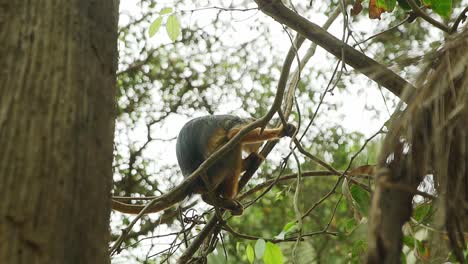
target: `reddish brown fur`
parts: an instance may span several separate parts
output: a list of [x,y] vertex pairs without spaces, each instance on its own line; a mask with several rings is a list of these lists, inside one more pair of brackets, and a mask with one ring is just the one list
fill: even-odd
[[[283,127],[279,127],[281,128],[273,129],[264,129],[262,133],[261,128],[257,128],[253,130],[248,133],[242,138],[241,143],[245,144],[246,143],[256,143],[280,138],[282,133],[283,133]],[[236,135],[241,129],[242,128],[236,128],[231,130],[230,130],[227,136],[229,140],[230,139]]]
[[237,194],[238,190],[238,184],[243,162],[242,157],[241,148],[236,148],[233,153],[229,154],[234,156],[232,157],[235,159],[235,163],[232,168],[228,168],[229,172],[229,174],[225,178],[218,191],[222,194],[223,197],[231,199],[234,199]]
[[[256,152],[261,145],[261,143],[265,141],[277,139],[281,137],[284,131],[283,127],[275,129],[265,129],[262,133],[260,127],[251,131],[242,138],[238,146],[229,152],[225,157],[221,158],[221,163],[231,163],[217,171],[216,175],[209,175],[210,179],[210,182],[218,195],[228,199],[234,199],[238,192],[238,184],[241,172],[245,170],[245,160],[242,159],[242,151],[249,153]],[[236,128],[226,131],[222,129],[217,130],[210,141],[208,143],[206,157],[210,155],[225,143],[236,135],[243,127],[236,127]]]
[[206,147],[205,156],[204,158],[206,159],[207,158],[213,153],[221,146],[226,142],[226,135],[227,131],[222,128],[220,128],[216,130],[209,141]]
[[[238,145],[231,150],[223,157],[213,164],[203,176],[196,180],[190,189],[190,193],[197,193],[202,194],[203,200],[212,205],[230,210],[233,215],[238,215],[243,213],[243,207],[235,198],[238,192],[239,180],[241,172],[247,170],[250,162],[254,160],[250,157],[264,159],[256,153],[264,141],[273,140],[280,138],[287,135],[290,136],[294,133],[295,127],[288,124],[287,128],[282,127],[275,129],[266,129],[263,131],[259,128],[253,130],[243,137]],[[216,130],[206,144],[203,154],[205,160],[213,153],[237,134],[242,129],[241,125],[228,131],[222,128]],[[122,212],[138,214],[144,206],[127,204],[116,201],[113,201],[113,208]],[[168,206],[163,204],[146,211],[147,213],[160,211]],[[251,155],[245,159],[242,159],[242,151]],[[209,181],[207,182],[203,181],[202,178]],[[214,192],[209,194],[208,190]],[[181,200],[183,197],[177,199]]]

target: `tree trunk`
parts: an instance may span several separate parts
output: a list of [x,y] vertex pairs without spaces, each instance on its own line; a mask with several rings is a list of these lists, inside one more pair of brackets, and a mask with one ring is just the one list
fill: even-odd
[[118,0],[77,0],[67,1],[49,0],[21,1],[0,0],[0,223],[0,263],[110,263],[107,251],[109,236],[110,194],[112,179],[112,164],[116,59]]
[[[449,36],[444,46],[437,52],[437,56],[423,70],[419,77],[419,88],[408,99],[408,105],[404,106],[404,113],[393,120],[381,150],[378,175],[370,213],[368,263],[400,263],[401,259],[403,232],[402,225],[409,220],[412,212],[412,200],[417,191],[417,187],[426,175],[431,174],[434,180],[433,185],[436,191],[433,203],[436,207],[435,220],[443,224],[453,253],[460,263],[465,263],[463,252],[466,248],[464,234],[468,229],[468,214],[466,208],[468,201],[468,170],[467,166],[468,132],[468,74],[468,26],[464,26],[463,32]],[[442,240],[435,243],[446,243]],[[432,260],[435,256],[428,255]]]

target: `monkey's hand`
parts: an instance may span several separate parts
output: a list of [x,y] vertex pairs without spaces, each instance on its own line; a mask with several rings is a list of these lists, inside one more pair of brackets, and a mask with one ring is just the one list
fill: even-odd
[[242,204],[238,201],[234,199],[230,199],[217,196],[213,196],[211,197],[207,194],[202,194],[202,199],[207,203],[211,205],[215,206],[231,211],[232,216],[233,215],[242,215],[244,208]]
[[286,136],[288,137],[292,137],[296,131],[297,129],[293,124],[289,123],[288,122],[287,126],[283,126],[282,129],[280,136],[282,137]]

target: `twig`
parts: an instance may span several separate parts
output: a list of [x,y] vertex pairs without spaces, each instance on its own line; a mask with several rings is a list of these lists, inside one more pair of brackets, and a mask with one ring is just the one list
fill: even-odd
[[[311,207],[310,207],[303,216],[304,219],[307,216],[319,205],[335,192],[338,186],[341,181],[341,179],[343,179],[350,168],[351,167],[354,160],[363,150],[368,143],[369,142],[379,134],[381,133],[383,126],[378,131],[365,141],[363,145],[361,147],[352,157],[347,167],[344,171],[345,172],[341,173],[339,178],[331,190],[326,194],[318,201]],[[359,183],[359,185],[368,191],[370,191],[368,187]],[[350,180],[350,181],[355,179],[349,178],[346,179]]]
[[265,0],[255,0],[262,11],[279,22],[285,24],[310,40],[314,42],[338,58],[343,57],[342,49],[345,51],[344,62],[348,64],[368,77],[389,90],[401,98],[402,92],[405,88],[415,90],[414,86],[392,71],[338,39],[317,25],[297,14],[282,4],[281,1]]
[[209,7],[204,7],[195,9],[183,10],[178,11],[181,13],[187,13],[191,12],[191,13],[199,11],[212,10],[216,10],[234,12],[244,12],[258,10],[258,8],[230,8],[218,6],[213,6]]
[[[238,197],[239,200],[245,199],[247,197],[271,185],[272,183],[285,181],[290,180],[297,179],[297,174],[291,174],[280,177],[277,181],[276,179],[271,179],[261,183],[250,189]],[[311,177],[332,176],[340,176],[330,171],[309,171],[307,172],[303,172],[301,176],[302,177],[306,178]]]
[[301,241],[301,237],[303,229],[302,214],[299,207],[299,199],[302,181],[302,176],[301,165],[299,160],[295,152],[293,151],[292,153],[295,160],[297,164],[298,168],[297,178],[296,183],[296,187],[293,200],[293,204],[296,217],[298,231],[298,235],[295,243],[293,249],[292,254],[293,262],[295,263],[296,254],[299,243]]
[[[287,83],[289,76],[291,66],[294,59],[297,53],[297,49],[301,46],[305,39],[305,38],[298,34],[297,35],[288,52],[284,61],[278,84],[276,95],[273,103],[270,109],[266,115],[262,118],[269,121],[273,116],[281,107],[282,102],[284,93]],[[266,125],[266,122],[263,124]]]
[[[307,63],[312,57],[315,53],[317,44],[312,42],[306,53],[300,60],[300,64],[293,74],[288,86],[288,98],[292,97],[292,93],[293,89],[297,84],[300,78],[300,74],[303,69]],[[341,8],[337,7],[330,15],[326,22],[323,24],[322,28],[326,31],[337,18],[341,12]],[[287,100],[284,112],[285,116],[289,116],[293,105],[288,103],[293,100]],[[346,3],[349,4],[349,1]]]
[[415,0],[407,0],[407,2],[411,7],[412,9],[416,14],[417,15],[436,27],[447,33],[450,33],[450,29],[445,25],[434,19],[427,14],[422,10],[420,8],[414,1]]
[[[283,69],[281,74],[279,83],[278,84],[277,97],[275,97],[275,102],[269,112],[271,116],[267,114],[267,116],[271,118],[277,108],[278,110],[281,104],[282,98],[278,98],[278,95],[282,95],[284,91],[287,81],[289,73],[289,69],[291,65],[295,53],[293,49],[298,49],[302,43],[302,41],[299,43],[296,42],[296,47],[291,47],[283,65]],[[181,263],[190,259],[190,257],[194,254],[201,244],[206,237],[216,228],[217,220],[214,216],[203,229],[201,233],[197,237],[197,241],[194,241],[183,255],[179,261]],[[254,164],[244,173],[239,184],[239,191],[243,188],[253,175],[263,161],[259,160]],[[263,157],[266,157],[276,144],[277,141],[273,141],[267,143],[260,153]],[[314,233],[302,235],[305,236],[310,235],[314,235]],[[335,19],[327,21],[327,23],[332,24],[330,23]],[[305,63],[303,60],[302,67]],[[215,234],[218,232],[212,232]]]
[[336,215],[337,208],[339,205],[343,197],[343,194],[341,194],[338,200],[335,205],[331,216],[328,222],[327,223],[327,224],[323,230],[324,232],[327,231],[331,224],[333,220],[335,215]]
[[[292,237],[281,239],[270,238],[266,238],[249,235],[243,234],[236,231],[226,224],[224,224],[222,228],[233,235],[233,236],[248,240],[254,240],[263,239],[270,242],[274,243],[287,242],[295,242],[299,237]],[[339,234],[336,232],[330,232],[326,230],[322,230],[322,231],[313,232],[304,234],[300,237],[301,240],[302,241],[304,237],[308,237],[317,235],[322,234],[332,235],[335,236]]]
[[111,254],[116,252],[127,235],[139,219],[145,214],[153,208],[164,208],[173,204],[185,196],[186,190],[190,187],[191,183],[197,179],[200,174],[204,172],[228,151],[234,147],[240,140],[243,136],[255,128],[263,124],[263,118],[262,118],[246,126],[227,143],[211,155],[189,176],[180,184],[167,193],[151,201],[144,206],[139,213],[133,220],[128,227],[122,230],[122,235],[119,237],[110,250]]
[[361,41],[354,44],[353,43],[353,47],[355,47],[374,38],[380,36],[397,28],[406,22],[407,22],[410,17],[411,16],[407,16],[406,18],[397,24],[389,28],[371,36],[366,39]]
[[193,256],[200,247],[203,242],[207,236],[211,233],[213,228],[215,228],[218,221],[217,217],[215,216],[214,215],[192,242],[179,259],[177,263],[179,263],[183,264],[188,263],[189,259]]
[[468,12],[468,6],[463,9],[463,10],[459,15],[455,21],[453,25],[450,30],[450,33],[455,33],[457,31],[458,27],[461,22],[466,20],[466,12]]
[[[290,48],[284,62],[277,89],[275,99],[267,114],[265,116],[245,128],[251,126],[254,128],[261,126],[265,127],[266,124],[278,110],[281,106],[285,89],[289,75],[289,71],[296,54],[295,50],[299,48],[305,39],[297,36],[295,42]],[[194,241],[179,259],[177,263],[186,263],[197,250],[206,237],[208,237],[217,225],[217,219],[213,216],[208,223],[203,229]],[[239,191],[243,188],[250,179],[261,164],[262,160],[258,160],[257,163],[252,165],[243,175],[239,183]],[[262,150],[260,154],[261,156],[266,157],[272,149],[276,142],[269,142]],[[260,125],[253,127],[253,126],[254,123],[258,124]],[[214,236],[218,232],[213,232]]]

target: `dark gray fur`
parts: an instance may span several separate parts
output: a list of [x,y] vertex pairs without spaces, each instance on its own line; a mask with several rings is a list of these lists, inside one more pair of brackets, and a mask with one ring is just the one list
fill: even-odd
[[223,128],[227,131],[237,126],[242,125],[249,121],[233,115],[210,115],[196,118],[186,123],[179,133],[176,146],[176,151],[178,162],[184,177],[188,176],[200,166],[207,157],[205,155],[205,149],[214,132],[219,128]]

